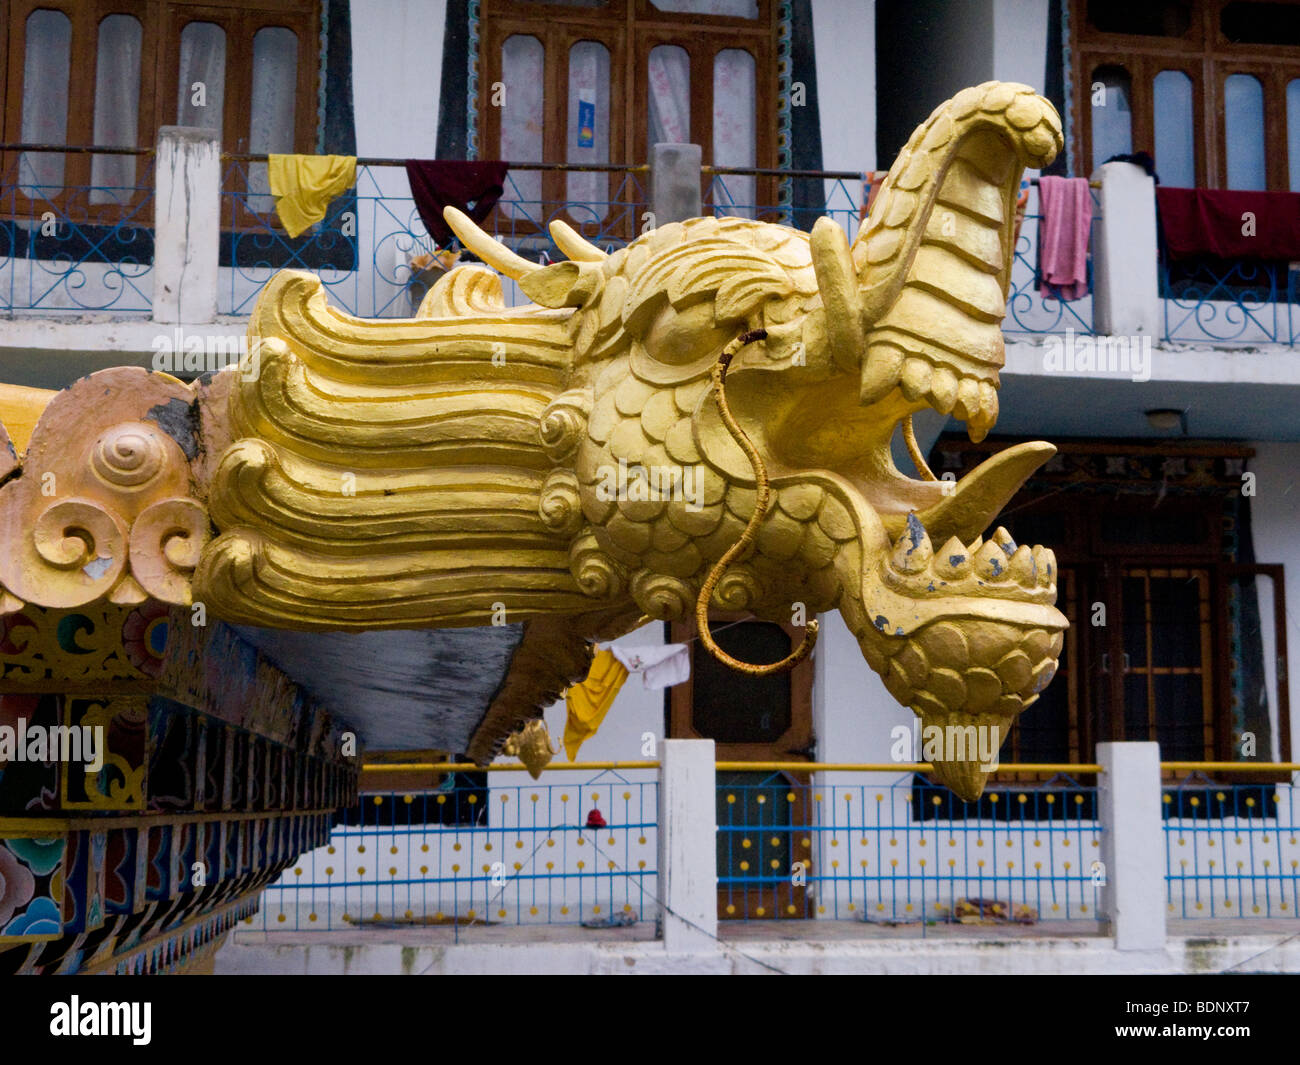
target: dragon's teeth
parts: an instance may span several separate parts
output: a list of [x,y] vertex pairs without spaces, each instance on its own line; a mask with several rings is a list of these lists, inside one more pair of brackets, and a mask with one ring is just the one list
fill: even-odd
[[937,554],[934,569],[936,574],[945,579],[954,579],[971,572],[972,557],[966,546],[954,535],[944,545]]
[[1057,575],[1057,565],[1056,558],[1051,548],[1043,548],[1043,556],[1041,562],[1040,569],[1044,573],[1049,584],[1055,582]]
[[1017,551],[1017,546],[1013,539],[1004,527],[999,526],[992,537],[993,541],[1003,548],[1009,558]]
[[1032,550],[1035,567],[1036,577],[1038,585],[1045,586],[1052,583],[1046,572],[1046,549],[1039,545],[1035,545]]
[[862,369],[860,384],[860,402],[864,404],[873,403],[881,399],[898,383],[904,363],[903,351],[892,344],[880,343],[871,345]]
[[919,520],[913,515],[909,515],[907,525],[895,546],[891,556],[891,565],[897,571],[903,573],[918,573],[927,568],[934,556],[931,542]]
[[997,543],[990,541],[983,546],[975,556],[975,572],[979,577],[989,580],[999,580],[1006,577],[1008,565],[1008,560],[1003,550]]
[[953,412],[956,417],[963,421],[968,421],[979,413],[979,383],[976,378],[964,377],[959,381],[956,401]]
[[1011,557],[1008,566],[1011,579],[1024,587],[1031,588],[1036,585],[1036,564],[1032,549],[1028,546],[1022,546]]
[[929,390],[932,371],[930,364],[923,359],[917,358],[909,358],[904,365],[900,380],[900,387],[905,398],[910,401],[917,401]]
[[968,433],[972,441],[977,443],[983,439],[996,423],[999,411],[997,392],[991,383],[982,381],[979,385],[979,411],[967,420]]
[[957,375],[945,367],[937,367],[932,373],[929,394],[934,408],[944,415],[951,412],[956,401],[959,387]]

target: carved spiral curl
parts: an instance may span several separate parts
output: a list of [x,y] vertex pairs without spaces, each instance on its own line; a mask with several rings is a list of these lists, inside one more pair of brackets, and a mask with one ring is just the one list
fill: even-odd
[[90,500],[73,498],[56,502],[42,512],[33,524],[32,537],[37,554],[50,565],[63,570],[80,569],[99,559],[111,559],[110,571],[119,572],[125,561],[126,534],[119,520],[101,505]]
[[156,503],[145,509],[135,521],[130,534],[132,571],[141,586],[154,597],[164,602],[188,605],[191,600],[189,574],[197,565],[209,534],[208,519],[203,507],[192,499],[175,498]]
[[628,577],[626,568],[601,549],[594,535],[587,533],[574,542],[569,552],[570,569],[584,594],[600,599],[611,599],[620,597],[627,589]]
[[563,393],[552,401],[543,413],[539,425],[540,438],[547,456],[556,463],[564,462],[570,458],[585,435],[592,404],[590,389],[574,389]]
[[555,470],[548,477],[543,487],[539,501],[539,514],[544,525],[551,531],[565,535],[575,535],[583,525],[583,518],[580,488],[576,475],[568,470]]
[[750,610],[762,597],[764,589],[757,572],[750,566],[743,564],[733,564],[719,580],[713,592],[712,601],[720,609],[736,611]]
[[676,621],[686,617],[695,601],[695,593],[683,580],[643,569],[632,577],[631,590],[634,600],[644,613],[653,618],[664,621]]
[[167,456],[157,430],[138,422],[125,422],[106,430],[96,441],[91,452],[91,466],[98,477],[107,484],[119,487],[136,489],[152,481],[161,471],[166,461]]

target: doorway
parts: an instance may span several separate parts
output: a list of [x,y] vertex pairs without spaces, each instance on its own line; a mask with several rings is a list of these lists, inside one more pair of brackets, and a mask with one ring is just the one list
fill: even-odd
[[[717,824],[718,914],[720,919],[800,919],[811,916],[811,902],[796,864],[808,869],[812,852],[809,831],[809,773],[728,767],[717,772]],[[671,640],[691,646],[691,679],[669,691],[669,735],[674,738],[711,738],[719,762],[811,762],[815,743],[812,726],[812,660],[806,660],[787,673],[758,677],[736,671],[714,658],[700,640],[693,620],[672,625]],[[716,643],[737,660],[763,665],[784,658],[804,639],[804,629],[720,613],[710,618]]]

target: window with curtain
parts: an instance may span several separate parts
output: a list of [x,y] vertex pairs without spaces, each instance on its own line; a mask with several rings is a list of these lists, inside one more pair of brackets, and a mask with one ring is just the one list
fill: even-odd
[[690,57],[684,49],[675,45],[660,45],[649,53],[647,74],[648,92],[648,129],[651,143],[689,143],[691,138],[691,96]]
[[[249,111],[249,152],[255,154],[292,153],[294,145],[294,120],[296,101],[298,38],[292,30],[282,27],[264,27],[254,36],[251,105]],[[249,165],[249,207],[259,213],[270,213],[275,205],[270,193],[267,163],[256,162]]]
[[1227,177],[1227,187],[1231,189],[1266,189],[1265,150],[1264,93],[1260,81],[1251,75],[1234,74],[1225,79],[1224,92]]
[[[692,143],[701,146],[703,165],[758,168],[776,166],[776,1],[768,0],[575,0],[542,5],[528,0],[482,0],[482,53],[486,59],[479,80],[480,158],[633,167],[647,163],[654,143]],[[617,227],[620,237],[629,238],[640,225],[648,193],[645,175],[634,172],[515,171],[499,210],[518,234],[562,216],[591,236]],[[716,208],[749,215],[757,203],[774,203],[776,186],[768,178],[727,177],[726,196],[717,198]],[[504,107],[492,101],[498,83],[506,89]]]
[[[104,18],[99,25],[96,55],[96,75],[94,105],[94,143],[101,146],[136,147],[138,135],[143,29],[139,20],[132,15],[114,14]],[[94,155],[92,162],[90,203],[127,203],[135,193],[138,160],[135,156],[117,155]]]
[[179,72],[177,91],[176,125],[222,130],[224,117],[226,58],[226,34],[221,26],[211,22],[193,21],[185,25],[180,35]]
[[1142,151],[1152,153],[1161,182],[1169,186],[1269,190],[1296,190],[1300,148],[1292,136],[1292,85],[1300,76],[1300,4],[1289,0],[1160,0],[1140,5],[1126,0],[1071,0],[1069,42],[1073,87],[1074,148],[1077,165],[1090,169],[1117,152]]
[[[239,153],[313,151],[316,137],[316,81],[320,58],[320,0],[205,0],[201,5],[157,0],[8,0],[3,9],[4,29],[20,59],[6,86],[5,141],[151,149],[160,126],[178,124],[218,131],[224,152]],[[42,198],[106,221],[144,200],[149,183],[146,160],[136,155],[26,153],[4,163],[17,177],[22,200],[12,208],[21,215],[40,214],[37,204]],[[269,208],[264,165],[252,166],[245,189],[242,173],[227,176],[228,192],[247,192],[258,207]],[[223,205],[228,223],[235,222],[232,197]]]
[[1098,68],[1094,73],[1091,106],[1092,157],[1091,165],[1094,169],[1113,155],[1132,153],[1131,80],[1127,72],[1117,67]]
[[1189,188],[1195,186],[1195,134],[1193,85],[1185,72],[1165,70],[1156,75],[1154,82],[1155,105],[1154,112],[1155,126],[1154,131],[1155,157],[1160,160],[1160,173],[1162,181],[1171,186]]
[[[753,168],[756,164],[756,77],[754,56],[742,49],[725,49],[714,56],[713,79],[713,163],[720,167]],[[757,182],[752,175],[724,175],[719,177],[726,195],[713,197],[715,206],[730,215],[753,218],[755,214]]]
[[759,15],[758,0],[650,0],[656,10],[664,12],[684,13],[727,16],[748,19],[757,19]]
[[[544,130],[543,97],[545,50],[538,37],[514,34],[503,42],[501,50],[501,86],[505,93],[504,106],[500,106],[501,120],[500,149],[502,158],[518,162],[540,161],[544,158],[543,135]],[[542,172],[533,170],[517,170],[510,175],[516,194],[504,208],[515,217],[540,219]]]
[[[610,160],[610,54],[605,44],[595,41],[578,41],[569,51],[569,82],[566,162],[576,164],[607,164]],[[598,172],[571,172],[566,175],[566,198],[572,203],[591,204],[591,221],[598,221],[603,216],[608,184],[607,176]]]
[[[21,106],[21,139],[23,143],[58,144],[66,143],[69,95],[72,25],[65,13],[51,10],[36,10],[27,18],[24,30],[23,88]],[[65,157],[59,154],[25,153],[19,162],[23,193],[33,199],[48,198],[62,191],[64,181]]]
[[1295,192],[1300,192],[1300,79],[1294,79],[1288,83],[1286,96],[1287,104],[1287,138],[1289,169],[1289,190]]

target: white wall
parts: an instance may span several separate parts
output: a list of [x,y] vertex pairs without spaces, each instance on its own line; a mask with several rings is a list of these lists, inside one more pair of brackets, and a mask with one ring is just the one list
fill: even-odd
[[997,80],[1027,84],[1040,93],[1044,93],[1049,4],[1056,0],[993,0],[993,77]]
[[446,0],[352,0],[353,88],[358,156],[403,158],[434,157],[440,92]]
[[[1256,474],[1256,495],[1251,501],[1251,514],[1256,561],[1260,564],[1282,563],[1285,567],[1286,639],[1292,662],[1300,651],[1300,543],[1300,528],[1296,520],[1300,503],[1300,443],[1261,443],[1253,444],[1258,454],[1247,463],[1247,469]],[[1266,674],[1271,686],[1276,683],[1275,650],[1271,624],[1272,596],[1261,594],[1260,604],[1265,640]],[[1292,749],[1281,754],[1297,761],[1300,733],[1300,682],[1293,667],[1289,679]],[[1267,593],[1268,582],[1261,581],[1261,592]],[[1276,703],[1271,701],[1270,711],[1276,715]],[[1275,747],[1271,757],[1280,757]]]
[[[876,63],[875,0],[813,0],[812,12],[823,169],[865,172],[876,169]],[[839,203],[834,182],[826,182],[828,202]],[[862,203],[861,186],[855,182],[847,191]],[[849,227],[852,238],[857,227]]]

